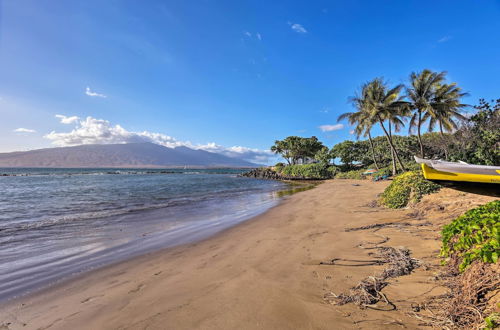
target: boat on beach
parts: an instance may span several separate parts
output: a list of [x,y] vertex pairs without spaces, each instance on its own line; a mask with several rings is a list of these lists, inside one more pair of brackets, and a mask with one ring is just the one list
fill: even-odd
[[500,166],[476,165],[463,162],[452,162],[440,160],[430,160],[421,158],[414,156],[416,162],[420,164],[425,178],[429,180],[457,181],[487,183],[500,183]]

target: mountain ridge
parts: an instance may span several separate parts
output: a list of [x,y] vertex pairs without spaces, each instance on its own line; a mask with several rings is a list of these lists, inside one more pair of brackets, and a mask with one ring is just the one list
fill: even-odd
[[192,149],[184,146],[171,148],[148,142],[141,143],[113,144],[91,144],[66,147],[45,148],[26,151],[18,151],[6,153],[0,153],[0,167],[66,168],[155,168],[171,168],[187,166],[193,168],[238,167],[248,168],[259,166],[247,161],[207,151]]

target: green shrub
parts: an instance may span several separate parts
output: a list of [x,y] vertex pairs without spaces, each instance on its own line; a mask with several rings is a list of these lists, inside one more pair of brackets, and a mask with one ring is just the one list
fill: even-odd
[[483,328],[487,330],[494,329],[498,329],[500,326],[500,313],[496,312],[494,312],[484,319],[485,327]]
[[362,174],[367,170],[363,169],[361,170],[355,170],[344,172],[340,172],[335,175],[335,178],[338,179],[356,179],[360,180],[362,179],[366,179],[366,176]]
[[457,218],[451,223],[443,228],[442,233],[442,241],[441,256],[446,257],[455,256],[461,258],[461,262],[458,270],[463,271],[475,260],[481,260],[487,263],[497,263],[500,252],[500,201],[497,200],[470,210]]
[[330,178],[331,172],[328,165],[319,163],[314,164],[294,165],[290,165],[283,167],[280,173],[287,177],[301,179],[326,179]]
[[395,177],[391,184],[386,188],[381,197],[381,203],[390,208],[401,208],[407,206],[409,202],[414,203],[419,202],[423,195],[429,194],[440,189],[440,186],[432,182],[425,179],[420,171],[409,171],[411,172],[406,172]]
[[274,166],[274,170],[279,173],[280,173],[285,166],[285,164],[280,162],[278,163]]
[[327,170],[329,174],[329,178],[334,178],[338,171],[338,168],[335,166],[329,166],[327,169]]
[[407,171],[420,171],[421,169],[421,165],[415,162],[410,162],[405,164],[405,167]]

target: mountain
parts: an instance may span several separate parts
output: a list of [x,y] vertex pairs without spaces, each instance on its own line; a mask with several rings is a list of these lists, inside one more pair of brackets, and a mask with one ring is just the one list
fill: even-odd
[[131,167],[182,167],[186,166],[195,167],[257,167],[257,165],[243,160],[229,157],[215,153],[183,147],[170,148],[151,143],[128,143],[130,144],[84,145],[69,147],[48,148],[21,152],[0,153],[0,167],[52,167],[63,168],[80,167],[91,168],[120,167],[124,168]]

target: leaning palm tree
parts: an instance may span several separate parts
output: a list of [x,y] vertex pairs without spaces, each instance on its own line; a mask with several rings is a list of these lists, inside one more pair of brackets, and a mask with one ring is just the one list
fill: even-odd
[[[379,123],[385,134],[390,147],[393,158],[393,174],[396,174],[396,168],[395,164],[396,160],[403,171],[406,170],[393,143],[392,134],[392,126],[394,126],[396,132],[397,131],[404,126],[403,117],[407,114],[409,107],[408,103],[404,101],[404,97],[400,95],[403,85],[398,85],[393,88],[388,88],[387,84],[381,78],[377,78],[365,85],[367,89],[366,94],[367,101],[366,107],[372,119]],[[387,129],[384,123],[386,120],[388,124]]]
[[[424,117],[424,121],[429,117],[429,131],[433,131],[437,123],[439,126],[439,130],[444,141],[444,132],[450,132],[458,128],[456,121],[454,120],[463,120],[466,118],[460,113],[467,105],[461,103],[461,98],[469,94],[462,91],[462,89],[455,84],[457,83],[447,84],[437,85],[433,102],[432,103],[432,111],[427,113]],[[445,145],[444,150],[446,159],[448,159],[448,151]]]
[[410,132],[416,127],[417,129],[417,135],[420,148],[420,156],[424,158],[424,149],[421,137],[421,128],[426,119],[430,118],[435,111],[433,104],[436,95],[436,91],[445,78],[446,72],[437,73],[427,69],[426,69],[421,72],[415,73],[414,71],[410,76],[410,86],[407,87],[407,96],[411,105],[411,109],[413,110],[413,116],[411,117],[409,126]]
[[372,127],[375,123],[374,119],[370,115],[365,106],[367,103],[365,96],[366,96],[364,87],[362,90],[362,96],[352,98],[353,105],[356,107],[357,111],[355,112],[348,112],[343,114],[338,117],[337,121],[340,121],[344,119],[348,120],[349,124],[354,126],[354,132],[358,140],[360,136],[368,137],[370,143],[370,147],[373,161],[375,166],[378,171],[379,169],[375,154],[373,141],[371,135],[371,131]]
[[375,124],[374,119],[370,117],[368,113],[364,112],[363,112],[359,119],[359,124],[355,127],[354,131],[357,138],[358,140],[360,136],[366,137],[364,138],[368,137],[369,142],[372,156],[372,159],[377,170],[379,170],[379,167],[376,159],[374,145],[371,134],[371,130],[374,124]]

